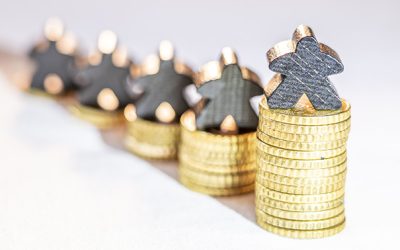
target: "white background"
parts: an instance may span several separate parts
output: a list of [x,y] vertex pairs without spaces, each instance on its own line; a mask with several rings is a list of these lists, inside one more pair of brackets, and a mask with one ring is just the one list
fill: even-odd
[[14,0],[0,3],[0,45],[19,51],[25,50],[40,34],[42,24],[48,16],[59,15],[80,39],[83,48],[88,50],[94,46],[97,34],[104,28],[113,29],[139,62],[149,52],[154,52],[160,39],[170,39],[175,43],[179,56],[192,64],[196,68],[206,61],[216,59],[221,48],[229,44],[237,50],[242,63],[256,70],[265,82],[273,75],[267,68],[265,53],[275,43],[289,38],[297,25],[303,23],[312,26],[319,40],[329,45],[339,53],[345,65],[345,72],[331,78],[341,95],[352,103],[352,130],[348,146],[349,166],[346,193],[347,226],[344,232],[334,237],[320,240],[302,241],[283,238],[263,231],[252,222],[210,198],[187,191],[172,179],[153,168],[148,163],[128,154],[105,145],[94,128],[68,115],[63,108],[48,100],[39,99],[19,93],[2,79],[0,87],[0,249],[327,249],[400,249],[400,204],[399,163],[399,81],[397,75],[399,64],[400,20],[399,16],[400,4],[396,1],[254,1],[162,1],[30,1]]

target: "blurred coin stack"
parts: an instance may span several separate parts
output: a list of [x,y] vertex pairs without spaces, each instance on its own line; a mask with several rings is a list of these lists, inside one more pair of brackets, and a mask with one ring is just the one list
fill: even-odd
[[180,181],[186,186],[192,190],[211,195],[220,196],[234,195],[254,191],[255,171],[255,161],[256,137],[255,133],[258,121],[257,117],[250,105],[250,97],[262,94],[262,90],[257,76],[248,69],[238,65],[236,55],[230,47],[222,50],[221,60],[211,62],[203,66],[198,75],[196,84],[199,92],[204,98],[199,104],[197,113],[190,111],[185,113],[181,118],[182,132],[181,144],[179,154],[179,171]]
[[255,143],[256,137],[255,132],[248,133],[237,135],[225,135],[193,130],[190,124],[194,119],[194,113],[188,112],[182,116],[182,142],[179,154],[179,169],[180,181],[186,186],[193,190],[211,195],[220,196],[234,195],[254,191],[255,169],[255,151],[256,147]]
[[343,66],[335,53],[319,45],[310,29],[305,26],[299,26],[293,37],[294,46],[292,51],[282,50],[279,44],[267,53],[271,69],[280,73],[273,78],[265,89],[266,98],[261,101],[259,113],[259,123],[257,134],[256,214],[257,222],[260,226],[267,230],[284,236],[296,238],[318,238],[330,236],[343,230],[345,223],[344,200],[347,163],[346,144],[350,129],[350,105],[339,97],[326,76],[343,70]]
[[[128,149],[137,155],[145,158],[162,159],[171,159],[176,157],[180,134],[180,129],[178,124],[164,124],[153,122],[138,118],[133,121],[128,123],[128,128],[125,140],[125,144]],[[129,110],[131,106],[126,107],[126,117],[129,117]]]
[[104,129],[109,129],[124,123],[123,108],[132,101],[125,90],[126,80],[129,75],[132,62],[129,57],[126,47],[119,45],[117,35],[113,32],[109,30],[105,30],[100,33],[98,39],[97,48],[95,52],[87,58],[88,63],[83,69],[79,71],[76,77],[77,82],[82,86],[77,93],[77,103],[69,106],[69,110],[76,116],[95,125],[99,128]]
[[128,82],[129,91],[136,101],[132,104],[127,105],[124,112],[126,118],[128,122],[128,128],[125,140],[126,147],[133,153],[142,157],[156,159],[175,159],[177,156],[178,146],[180,138],[180,130],[179,121],[182,115],[189,107],[184,97],[184,89],[189,85],[193,83],[193,73],[190,67],[179,60],[175,59],[173,45],[168,41],[161,41],[159,48],[158,55],[153,54],[147,57],[142,65],[136,68],[134,74],[137,77]]
[[257,135],[257,165],[258,169],[256,183],[256,207],[257,221],[261,226],[270,231],[292,237],[309,238],[322,237],[337,233],[344,228],[344,190],[347,164],[346,143],[350,128],[350,105],[343,101],[343,109],[335,113],[310,116],[299,116],[295,114],[281,112],[269,109],[264,98],[260,106],[260,120]]

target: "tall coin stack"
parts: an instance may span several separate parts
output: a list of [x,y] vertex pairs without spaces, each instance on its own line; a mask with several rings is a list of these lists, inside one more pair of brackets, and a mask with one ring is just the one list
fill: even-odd
[[188,112],[182,116],[181,146],[179,152],[179,169],[180,181],[186,186],[192,190],[211,195],[218,196],[225,196],[246,193],[254,190],[255,172],[255,166],[256,136],[254,132],[237,135],[224,135],[195,130],[190,124],[194,121],[194,113]]
[[[293,36],[296,46],[292,52],[287,52],[283,55],[279,54],[279,48],[275,47],[267,53],[271,69],[280,73],[273,78],[265,89],[266,97],[260,102],[259,123],[257,134],[257,169],[255,190],[256,194],[256,211],[257,223],[266,230],[285,236],[295,238],[318,238],[330,236],[343,230],[345,223],[344,203],[345,183],[347,164],[346,144],[350,129],[350,107],[349,103],[339,98],[335,90],[328,84],[324,86],[328,78],[321,77],[324,71],[315,79],[311,78],[316,71],[321,70],[325,63],[330,63],[328,70],[336,70],[340,72],[339,63],[336,65],[327,60],[333,60],[333,55],[325,61],[324,55],[333,51],[325,50],[321,47],[312,47],[318,45],[310,28],[300,25]],[[299,76],[293,75],[297,65],[301,65],[308,75],[297,72]],[[306,91],[300,87],[308,82],[312,82]],[[320,67],[309,73],[313,66]],[[321,99],[313,98],[317,95],[322,95]],[[284,72],[283,68],[288,69],[290,73]],[[286,60],[291,55],[292,61]],[[293,102],[288,104],[294,95]],[[291,64],[294,60],[296,65]]]
[[181,121],[182,132],[181,145],[179,151],[179,171],[180,181],[190,189],[203,193],[216,196],[233,195],[253,191],[255,178],[256,129],[258,122],[258,118],[250,104],[250,97],[264,93],[258,78],[251,70],[238,65],[236,54],[231,48],[223,48],[220,61],[213,61],[204,65],[198,74],[196,84],[203,100],[199,102],[197,113],[188,112],[183,115]]

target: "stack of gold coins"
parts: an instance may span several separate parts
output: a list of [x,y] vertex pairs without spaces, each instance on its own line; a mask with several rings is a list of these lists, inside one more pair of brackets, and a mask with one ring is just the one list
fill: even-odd
[[124,119],[123,112],[117,111],[109,111],[87,107],[83,105],[77,104],[68,105],[70,112],[76,116],[81,119],[89,122],[93,124],[100,129],[107,129],[122,125],[124,123]]
[[341,109],[334,111],[317,111],[313,114],[300,114],[290,110],[276,109],[269,109],[265,98],[261,101],[260,108],[259,125],[257,133],[257,152],[256,199],[256,211],[257,221],[259,225],[269,231],[285,236],[297,238],[317,238],[329,236],[337,233],[343,229],[345,224],[344,203],[344,192],[347,163],[346,144],[350,129],[350,104],[343,100]]
[[180,133],[180,128],[178,124],[164,124],[145,120],[143,119],[137,118],[132,121],[128,121],[127,127],[128,125],[127,134],[125,140],[125,144],[128,150],[129,150],[135,154],[145,158],[156,159],[173,159],[177,157],[177,148],[179,143]]
[[177,154],[180,137],[180,127],[179,123],[181,115],[190,108],[184,94],[185,88],[193,82],[193,72],[190,67],[179,60],[175,59],[174,49],[172,43],[165,40],[160,43],[158,55],[153,54],[147,57],[141,65],[132,69],[131,78],[128,84],[133,96],[137,96],[135,102],[125,107],[124,114],[128,122],[128,128],[125,140],[125,144],[128,149],[135,154],[145,158],[164,160],[177,158]]
[[194,124],[194,113],[189,111],[184,114],[181,119],[181,125],[182,129],[181,136],[181,144],[179,152],[179,171],[180,181],[186,186],[192,190],[211,195],[220,196],[234,195],[254,191],[255,171],[256,132],[233,135],[225,135],[196,130]]

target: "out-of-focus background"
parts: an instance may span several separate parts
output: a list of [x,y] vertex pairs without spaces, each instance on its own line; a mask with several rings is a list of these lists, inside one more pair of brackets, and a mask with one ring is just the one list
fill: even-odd
[[122,44],[127,46],[136,62],[156,50],[160,40],[169,39],[174,43],[179,57],[190,63],[195,69],[207,61],[217,59],[221,48],[228,45],[236,49],[241,63],[254,69],[266,83],[273,74],[268,70],[265,54],[270,47],[280,41],[289,39],[297,25],[306,24],[312,26],[318,40],[327,44],[338,52],[345,66],[345,73],[330,77],[341,95],[352,103],[352,127],[348,147],[349,165],[346,194],[347,227],[342,233],[332,238],[310,241],[299,241],[282,238],[259,229],[249,216],[244,216],[211,198],[187,191],[175,181],[154,168],[147,162],[105,144],[91,126],[75,119],[50,100],[43,100],[20,93],[12,87],[0,69],[0,249],[253,249],[398,249],[400,242],[398,231],[400,217],[398,152],[400,148],[399,119],[399,100],[400,86],[398,78],[400,51],[398,47],[400,39],[400,4],[397,0],[363,1],[231,1],[223,0],[184,1],[180,0],[158,1],[52,1],[46,0],[28,1],[14,0],[0,3],[0,50],[9,53],[23,54],[41,36],[44,22],[49,16],[59,16],[65,23],[67,29],[75,33],[84,52],[94,48],[98,34],[103,29],[111,29],[117,33]]

